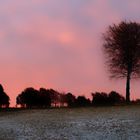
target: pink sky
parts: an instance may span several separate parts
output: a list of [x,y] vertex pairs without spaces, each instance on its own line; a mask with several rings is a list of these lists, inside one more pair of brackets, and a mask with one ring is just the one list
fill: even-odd
[[[140,1],[138,0],[133,1],[131,0],[81,0],[26,0],[22,1],[16,0],[6,0],[0,2],[0,63],[1,67],[0,78],[0,83],[4,86],[6,93],[11,97],[11,106],[15,105],[15,98],[24,88],[32,86],[38,89],[39,87],[52,88],[60,91],[71,92],[76,95],[85,95],[90,98],[91,92],[100,91],[107,91],[116,90],[124,95],[125,91],[125,80],[110,80],[108,77],[107,69],[104,63],[104,58],[101,50],[102,44],[102,33],[104,33],[109,25],[113,23],[118,23],[122,20],[130,20],[140,22]],[[131,96],[132,98],[140,98],[140,80],[132,81]]]

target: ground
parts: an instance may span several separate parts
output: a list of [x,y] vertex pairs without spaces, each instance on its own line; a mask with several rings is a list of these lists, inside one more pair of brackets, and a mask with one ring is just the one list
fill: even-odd
[[116,107],[92,107],[88,108],[60,109],[35,109],[31,110],[11,111],[0,112],[0,140],[140,140],[140,106],[118,106]]

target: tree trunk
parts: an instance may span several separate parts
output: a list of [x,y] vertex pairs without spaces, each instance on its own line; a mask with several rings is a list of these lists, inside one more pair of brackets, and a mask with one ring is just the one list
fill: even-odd
[[130,72],[128,71],[127,75],[126,88],[126,103],[130,103],[130,80],[131,80],[130,76]]

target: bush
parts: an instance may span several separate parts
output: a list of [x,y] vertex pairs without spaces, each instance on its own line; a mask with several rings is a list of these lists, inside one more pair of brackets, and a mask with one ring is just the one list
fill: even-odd
[[119,104],[125,102],[125,98],[121,95],[118,93],[114,91],[112,91],[108,94],[103,92],[99,93],[101,92],[92,93],[92,97],[93,97],[92,101],[92,105],[103,105],[101,106],[108,105],[112,105]]
[[76,106],[81,107],[90,106],[91,104],[90,100],[88,98],[87,100],[85,96],[78,96],[76,100]]

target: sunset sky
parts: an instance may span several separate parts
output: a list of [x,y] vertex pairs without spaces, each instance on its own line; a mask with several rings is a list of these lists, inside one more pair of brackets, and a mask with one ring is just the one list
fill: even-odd
[[[18,94],[27,87],[31,86],[38,89],[39,87],[52,88],[63,92],[71,92],[76,95],[85,95],[90,98],[91,92],[100,91],[107,91],[116,90],[124,95],[125,91],[125,80],[110,80],[104,60],[104,56],[102,50],[102,34],[106,31],[107,27],[113,23],[118,23],[122,20],[128,20],[140,22],[140,0],[4,0],[0,2],[0,78],[0,82],[4,87],[5,91],[10,97],[12,106],[15,105],[15,99]],[[140,79],[132,81],[131,95],[132,99],[138,97],[140,98]]]

